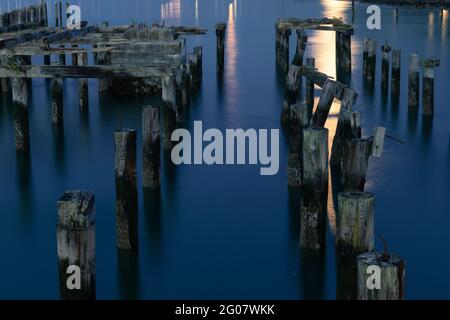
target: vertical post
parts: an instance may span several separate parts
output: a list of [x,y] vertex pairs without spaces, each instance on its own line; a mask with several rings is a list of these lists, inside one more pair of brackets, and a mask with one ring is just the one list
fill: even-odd
[[63,116],[63,82],[62,78],[55,78],[51,80],[51,98],[52,123],[55,125],[62,125],[64,117]]
[[412,108],[418,108],[419,104],[419,60],[419,56],[416,52],[410,55],[408,73],[408,106]]
[[422,100],[423,114],[426,116],[432,116],[434,113],[434,67],[440,64],[439,60],[429,60],[423,62],[423,77],[422,75],[423,87]]
[[176,125],[176,99],[175,78],[173,75],[169,75],[162,78],[162,139],[162,143],[163,149],[168,150],[172,148],[172,144],[171,137],[172,133],[175,129]]
[[285,124],[289,123],[290,105],[295,103],[297,99],[300,85],[301,75],[301,67],[293,65],[291,65],[288,74],[286,78],[286,86],[283,104],[282,108],[281,123]]
[[376,62],[376,57],[377,43],[376,41],[372,39],[368,39],[367,58],[366,74],[366,78],[371,84],[375,80]]
[[[16,151],[29,152],[30,146],[29,120],[29,116],[28,105],[29,99],[28,82],[26,78],[11,78],[12,100],[15,107],[15,143]],[[23,57],[15,56],[10,59],[11,63],[19,65],[23,64]]]
[[352,56],[351,47],[351,36],[348,32],[344,32],[341,34],[341,38],[342,44],[341,42],[342,64],[342,70],[348,75],[351,71],[352,59],[351,54]]
[[366,180],[366,175],[370,154],[371,156],[372,145],[372,141],[368,139],[353,139],[350,144],[350,148],[344,153],[343,161],[342,178],[342,184],[345,191],[364,191],[365,184]]
[[343,192],[338,195],[339,216],[338,214],[337,227],[336,242],[339,254],[342,254],[355,256],[364,252],[372,251],[374,247],[374,197],[372,193],[364,192]]
[[279,53],[280,55],[278,59],[279,63],[279,65],[284,72],[288,72],[289,68],[289,38],[291,34],[291,30],[289,29],[281,29],[280,34],[280,48]]
[[[358,268],[357,282],[358,300],[400,300],[404,299],[405,289],[405,261],[399,256],[385,253],[373,252],[368,252],[358,256],[357,261],[357,270]],[[379,273],[380,284],[379,289],[368,287],[368,278],[374,271]]]
[[401,66],[401,51],[398,49],[393,49],[392,52],[392,65],[391,86],[391,95],[398,97],[400,93],[400,80],[401,70],[400,72]]
[[307,128],[303,130],[303,160],[302,187],[300,244],[302,248],[311,249],[323,249],[325,245],[326,229],[326,205],[328,193],[328,129],[324,128]]
[[308,108],[306,104],[296,104],[291,106],[290,111],[289,134],[289,142],[288,165],[288,186],[295,187],[301,186],[303,162],[302,155],[303,130],[308,124]]
[[[1,87],[3,94],[8,94],[11,90],[11,79],[7,78],[1,78]],[[8,57],[5,55],[1,55],[0,57],[0,61],[1,65],[7,65],[8,63]]]
[[143,152],[143,184],[144,188],[156,188],[160,187],[160,120],[159,107],[148,106],[144,106],[142,113]]
[[[314,85],[315,85],[313,81],[307,78],[305,86],[306,86],[306,90],[305,101],[308,107],[308,113],[309,119],[311,119],[314,105]],[[314,69],[315,67],[315,58],[308,57],[307,59],[306,57],[306,65]]]
[[303,65],[303,61],[304,53],[305,52],[308,39],[308,37],[306,33],[303,29],[298,29],[296,30],[297,36],[297,40],[296,51],[293,59],[292,64],[297,66],[301,66]]
[[199,81],[201,84],[203,73],[203,48],[201,47],[195,47],[194,49],[194,53],[197,57],[198,76]]
[[[106,52],[102,52],[97,55],[97,64],[100,65],[111,65],[112,60],[111,52],[109,51],[104,51]],[[109,78],[103,78],[99,79],[99,92],[106,92],[108,91],[110,87],[111,79]]]
[[328,117],[331,106],[334,100],[335,95],[335,91],[338,89],[336,81],[326,80],[323,87],[321,96],[319,100],[317,108],[312,120],[313,125],[319,127],[323,127],[325,124]]
[[348,152],[350,147],[351,141],[356,138],[357,139],[361,138],[361,116],[359,112],[346,110],[342,110],[339,114],[338,123],[335,136],[333,141],[332,152],[330,161],[330,165],[335,168],[342,170],[344,154]]
[[343,57],[342,52],[343,48],[342,47],[342,32],[338,31],[335,31],[335,46],[336,66],[336,73],[337,75],[340,74],[340,70],[342,70],[343,61],[342,60]]
[[[64,194],[57,203],[58,214],[57,235],[57,244],[60,291],[61,298],[69,300],[84,300],[96,298],[96,281],[95,230],[95,197],[93,193],[82,191],[69,191]],[[78,275],[80,279],[79,287],[77,287],[77,281],[73,278]]]
[[191,89],[194,91],[198,91],[200,86],[200,81],[199,74],[200,74],[199,70],[199,66],[198,55],[194,54],[189,54],[188,57],[191,73]]
[[386,92],[388,88],[389,70],[389,54],[391,50],[391,47],[387,45],[387,43],[381,47],[382,53],[382,62],[381,83],[381,88],[383,92]]
[[220,23],[215,26],[216,31],[217,43],[216,47],[217,51],[217,72],[221,74],[224,70],[225,52],[224,54],[225,48],[225,38],[226,24],[224,23]]
[[[88,79],[84,78],[79,80],[79,107],[81,112],[86,112],[89,108],[89,94]],[[81,66],[87,66],[88,60],[87,62],[88,58],[87,52],[81,52],[78,56],[78,65]]]
[[116,226],[117,248],[123,250],[135,250],[138,245],[138,236],[137,232],[138,218],[138,198],[136,176],[136,130],[123,129],[116,131],[114,136],[115,140],[115,174],[116,196]]
[[55,15],[55,27],[59,27],[60,26],[59,19],[59,4],[57,1],[55,4],[55,11],[54,9]]
[[[58,57],[59,65],[63,65],[62,66],[66,65],[66,55],[63,53],[59,54]],[[60,45],[60,49],[64,49],[65,47],[64,45]]]
[[369,41],[369,38],[365,37],[363,39],[363,75],[363,79],[367,79],[367,75],[368,71],[367,66]]
[[[73,66],[77,66],[78,64],[78,53],[73,53],[72,56],[72,64]],[[77,49],[78,47],[78,45],[72,45],[72,49]]]
[[49,55],[44,55],[43,58],[43,64],[48,66],[51,65],[51,56]]

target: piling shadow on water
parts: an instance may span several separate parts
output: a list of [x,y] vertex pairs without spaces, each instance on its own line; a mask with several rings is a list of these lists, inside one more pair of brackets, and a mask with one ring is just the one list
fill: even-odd
[[66,169],[66,153],[65,144],[66,146],[65,137],[64,125],[53,125],[53,131],[54,151],[54,155],[55,167],[58,174],[65,175]]
[[162,246],[162,231],[163,226],[162,221],[162,207],[161,190],[159,189],[143,188],[144,214],[144,221],[146,232],[149,236],[150,241],[150,245],[149,245],[152,255],[158,257],[160,254]]
[[391,95],[391,112],[392,124],[396,127],[398,122],[399,110],[399,96],[397,95]]
[[313,250],[301,249],[300,256],[300,287],[302,291],[302,296],[304,300],[323,300],[325,297],[325,274],[326,258],[325,249]]
[[140,297],[140,280],[139,259],[139,255],[138,250],[132,251],[128,251],[118,250],[118,269],[120,297],[123,300],[138,300]]
[[431,139],[433,126],[433,116],[422,115],[422,137],[423,145],[427,146],[429,143]]
[[416,133],[418,121],[418,107],[410,107],[412,106],[408,107],[408,131],[410,135],[412,135]]

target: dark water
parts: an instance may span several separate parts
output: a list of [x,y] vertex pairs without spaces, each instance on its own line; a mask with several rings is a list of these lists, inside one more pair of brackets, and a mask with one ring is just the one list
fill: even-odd
[[[143,105],[160,103],[159,98],[120,98],[98,97],[96,80],[90,80],[90,114],[82,118],[78,110],[77,81],[65,80],[65,132],[53,131],[46,82],[34,79],[30,109],[31,159],[22,159],[16,155],[14,147],[13,110],[9,98],[2,97],[0,111],[0,298],[58,299],[56,240],[56,202],[66,189],[83,189],[95,191],[97,218],[97,298],[185,299],[208,298],[298,299],[307,298],[335,299],[336,295],[336,268],[333,242],[334,216],[333,201],[329,201],[329,227],[326,255],[318,258],[305,257],[299,250],[298,190],[288,190],[286,177],[287,155],[286,135],[282,132],[280,150],[280,173],[272,177],[261,177],[256,166],[185,166],[176,168],[164,167],[161,195],[144,192],[141,187],[141,163],[139,159],[139,253],[126,255],[117,253],[115,240],[113,131],[120,127],[140,128],[140,112]],[[366,30],[366,5],[357,4],[354,20],[352,87],[361,94],[355,109],[362,112],[364,136],[371,135],[374,126],[386,126],[389,134],[405,141],[404,145],[387,140],[383,159],[371,159],[367,187],[376,197],[375,233],[384,235],[391,250],[406,259],[406,295],[409,299],[450,298],[450,278],[445,276],[450,267],[450,209],[450,147],[449,64],[449,12],[441,18],[438,10],[401,9],[398,22],[394,21],[393,8],[382,7],[382,31]],[[157,22],[163,18],[167,24],[204,26],[211,31],[205,36],[188,38],[189,48],[201,44],[204,48],[204,81],[191,109],[191,119],[184,126],[192,127],[192,120],[203,120],[204,128],[278,128],[283,89],[282,79],[276,74],[274,46],[274,23],[277,17],[343,17],[348,22],[352,21],[351,3],[345,1],[323,0],[285,1],[237,0],[233,1],[211,0],[137,1],[81,0],[83,18],[92,23],[107,20],[112,24],[127,24],[133,21]],[[380,96],[378,64],[375,90],[371,92],[362,86],[362,40],[365,35],[374,38],[381,44],[386,38],[394,47],[402,49],[402,91],[398,107]],[[415,50],[423,56],[436,56],[442,59],[436,74],[436,109],[433,124],[425,123],[420,115],[408,114],[406,95],[407,57]],[[316,67],[330,75],[335,75],[334,34],[329,32],[309,32],[311,44],[306,54],[316,56]],[[226,70],[222,83],[216,77],[214,24],[221,21],[228,22],[226,46]],[[339,105],[335,104],[327,126],[334,133]],[[1,0],[2,11],[7,9],[7,1]]]

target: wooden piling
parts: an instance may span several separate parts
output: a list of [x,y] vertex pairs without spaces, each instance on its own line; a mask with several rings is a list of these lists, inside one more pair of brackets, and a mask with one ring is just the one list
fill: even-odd
[[368,41],[367,46],[367,51],[366,72],[366,79],[368,82],[372,82],[375,80],[376,64],[376,56],[377,42],[374,40],[369,38]]
[[[314,95],[315,97],[314,90],[314,86],[315,86],[314,82],[308,78],[307,77],[305,87],[306,85],[306,90],[305,101],[308,107],[308,114],[310,119],[311,119],[314,106]],[[315,58],[308,57],[307,59],[306,57],[306,65],[313,68],[315,67]]]
[[[377,252],[368,252],[358,256],[357,260],[358,272],[357,276],[358,300],[403,300],[405,293],[405,262],[400,256]],[[379,279],[379,288],[376,287],[378,281]],[[379,277],[376,276],[379,271]]]
[[344,154],[348,152],[350,148],[351,141],[356,138],[356,139],[361,138],[361,116],[359,112],[346,110],[341,110],[339,114],[337,127],[335,136],[333,140],[332,151],[330,161],[331,166],[342,170],[343,164]]
[[[1,78],[0,80],[2,93],[5,94],[9,94],[7,93],[11,92],[11,79],[7,78]],[[0,64],[3,65],[8,65],[8,56],[4,55],[1,55],[0,58]]]
[[309,122],[308,112],[308,108],[306,104],[295,104],[290,107],[289,137],[288,167],[288,186],[295,187],[301,186],[303,162],[302,154],[303,134],[303,129],[307,127]]
[[316,111],[313,117],[312,122],[314,126],[320,127],[324,126],[328,117],[331,106],[334,100],[335,95],[335,91],[338,90],[338,86],[336,82],[330,80],[326,80],[323,86],[322,93],[319,100]]
[[144,106],[142,113],[142,117],[143,151],[143,188],[156,188],[160,187],[160,118],[159,107],[148,106]]
[[[89,108],[89,92],[88,79],[84,78],[85,79],[79,79],[79,104],[80,112],[86,112]],[[87,52],[83,52],[78,54],[78,65],[81,66],[87,66],[88,62],[88,57]]]
[[[15,111],[15,143],[16,151],[25,152],[29,152],[30,146],[29,119],[28,102],[29,104],[29,83],[26,78],[12,78],[11,83],[12,99]],[[10,58],[8,64],[19,67],[24,63],[23,58],[15,55],[14,57]]]
[[283,72],[288,72],[289,68],[289,38],[291,34],[291,29],[287,28],[280,28],[277,23],[275,26],[276,30],[276,43],[277,41],[276,49],[276,60],[277,66],[279,66]]
[[200,86],[200,72],[199,61],[199,57],[198,55],[194,53],[195,54],[189,54],[188,57],[191,73],[191,80],[190,78],[191,88],[194,93],[195,92],[199,90]]
[[63,79],[61,78],[55,78],[51,80],[51,101],[52,123],[55,125],[62,125],[64,120],[63,113]]
[[[73,53],[72,56],[72,65],[74,66],[78,66],[78,53]],[[78,47],[78,45],[72,45],[72,49],[77,49]]]
[[136,175],[136,130],[123,129],[116,131],[114,136],[115,140],[115,174],[116,196],[116,226],[117,248],[123,250],[135,250],[138,245],[138,235],[137,231],[138,219],[138,199]]
[[338,194],[338,201],[339,211],[337,219],[337,226],[336,243],[339,254],[356,255],[365,252],[372,251],[374,247],[374,197],[372,193],[364,192],[343,192]]
[[296,102],[298,96],[300,84],[301,76],[301,67],[293,65],[291,65],[288,74],[286,78],[286,86],[282,108],[281,121],[282,124],[288,124],[289,122],[290,110],[290,106]]
[[325,245],[326,229],[326,205],[328,193],[328,129],[324,128],[307,128],[303,130],[303,158],[301,211],[300,234],[300,244],[302,248],[313,249],[323,249]]
[[197,61],[198,73],[199,82],[201,83],[203,74],[203,48],[200,46],[194,48],[194,53],[197,57]]
[[367,170],[372,148],[372,141],[368,139],[353,139],[350,144],[350,148],[343,154],[343,164],[341,181],[344,191],[364,191]]
[[392,62],[391,83],[391,95],[398,97],[400,93],[400,89],[401,63],[401,50],[397,49],[393,49],[392,52]]
[[[64,66],[62,65],[66,65],[66,55],[64,54],[59,54],[58,57],[59,65]],[[64,45],[60,45],[61,50],[62,49],[66,47]]]
[[[111,52],[107,51],[108,52],[101,52],[97,54],[97,64],[100,65],[111,65],[112,61],[112,57]],[[106,92],[110,89],[111,79],[109,78],[100,78],[99,81],[99,92]]]
[[296,50],[292,63],[292,65],[301,66],[303,65],[303,59],[307,44],[308,38],[307,34],[306,33],[303,29],[297,29],[296,31],[297,35],[297,39]]
[[425,59],[420,63],[423,67],[423,71],[422,80],[423,84],[422,100],[423,114],[426,116],[432,116],[434,113],[434,68],[440,65],[440,60],[436,59]]
[[381,47],[382,54],[382,58],[381,87],[382,91],[386,92],[388,88],[389,70],[389,54],[391,50],[391,47],[386,44]]
[[[64,194],[57,203],[58,214],[57,233],[57,246],[59,274],[59,281],[60,295],[62,299],[73,300],[96,299],[96,270],[95,217],[95,197],[93,193],[82,191],[69,191]],[[80,282],[78,288],[76,278],[79,270]]]
[[162,108],[161,112],[162,124],[162,143],[163,149],[167,150],[171,149],[173,145],[171,140],[171,136],[176,127],[176,98],[175,79],[175,75],[169,75],[162,78]]
[[223,73],[224,69],[225,55],[225,39],[226,27],[226,23],[220,23],[215,26],[217,42],[216,46],[217,52],[217,72],[222,73]]
[[418,108],[419,104],[419,65],[420,59],[418,53],[414,53],[410,55],[408,73],[408,106],[412,108]]

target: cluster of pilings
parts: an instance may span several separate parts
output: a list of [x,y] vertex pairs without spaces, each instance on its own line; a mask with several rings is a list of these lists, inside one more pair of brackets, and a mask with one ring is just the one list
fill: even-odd
[[42,2],[38,5],[32,6],[11,11],[6,13],[0,14],[0,33],[17,31],[30,28],[37,27],[43,27],[48,26],[48,20],[47,5]]
[[[326,243],[327,205],[330,170],[338,180],[338,209],[336,221],[337,283],[337,299],[402,299],[404,295],[404,262],[400,257],[388,254],[386,249],[384,253],[374,252],[374,194],[365,191],[366,177],[370,156],[381,158],[387,129],[380,127],[375,128],[373,136],[366,138],[361,137],[361,114],[351,108],[359,95],[346,85],[316,70],[314,66],[315,60],[311,57],[306,57],[306,66],[302,63],[307,37],[303,30],[297,33],[298,38],[295,58],[287,70],[285,94],[281,114],[281,123],[286,128],[289,138],[288,171],[288,186],[300,188],[301,201],[300,210],[300,246],[303,253],[323,253]],[[324,127],[332,104],[337,99],[341,104],[336,132],[333,142],[331,156],[329,154],[329,130]],[[367,268],[377,266],[381,274],[381,283],[376,292],[366,285],[368,277]],[[306,81],[305,102],[297,102],[303,76]],[[314,108],[314,85],[319,86],[322,90],[317,106]],[[283,64],[290,58],[281,55],[281,48],[277,53],[277,64],[283,57]],[[337,56],[337,61],[344,69],[350,59],[343,61]],[[282,43],[281,38],[284,33],[277,32],[277,43]],[[368,67],[364,72],[372,74],[375,70]]]
[[[422,112],[424,116],[429,117],[434,114],[434,97],[435,93],[434,86],[434,68],[440,65],[440,60],[433,58],[420,59],[418,53],[413,53],[409,55],[407,89],[408,87],[408,106],[412,111],[416,111],[422,101]],[[391,97],[394,101],[398,101],[401,88],[401,50],[397,49],[392,49],[386,42],[381,48],[381,90],[384,95],[388,94],[390,86]],[[377,42],[369,38],[364,38],[363,43],[363,78],[366,84],[369,88],[373,88],[376,75]],[[420,99],[420,66],[422,66],[422,99]],[[392,64],[390,73],[390,64]]]

